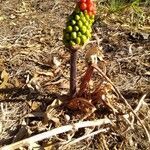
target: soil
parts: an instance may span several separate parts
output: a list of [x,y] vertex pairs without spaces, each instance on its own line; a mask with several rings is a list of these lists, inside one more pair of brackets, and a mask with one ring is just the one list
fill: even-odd
[[[74,1],[66,0],[61,1],[37,0],[0,0],[0,24],[1,28],[0,33],[0,70],[1,76],[0,85],[0,146],[7,145],[49,129],[49,126],[56,127],[74,122],[80,121],[81,117],[78,111],[78,115],[73,111],[63,107],[63,109],[59,107],[55,109],[53,113],[55,120],[49,120],[44,124],[42,115],[48,112],[48,107],[60,102],[60,99],[66,100],[68,96],[61,96],[69,94],[69,68],[70,56],[69,52],[65,47],[63,43],[62,37],[67,17],[70,15],[75,5]],[[150,32],[148,26],[149,20],[145,19],[144,25],[137,32],[128,22],[129,15],[126,19],[126,14],[121,16],[107,13],[107,11],[99,9],[93,27],[93,35],[91,41],[86,45],[84,49],[78,52],[78,90],[81,78],[87,67],[85,60],[86,50],[94,46],[101,47],[104,57],[106,69],[106,74],[118,89],[123,96],[127,99],[129,104],[135,109],[144,94],[146,94],[143,104],[138,114],[143,123],[150,132],[150,113],[149,109],[150,97]],[[134,128],[129,128],[125,130],[123,122],[113,128],[107,133],[101,133],[91,138],[82,141],[72,146],[67,147],[67,149],[86,149],[90,150],[99,149],[124,149],[128,150],[135,149],[141,150],[148,149],[149,145],[145,132],[135,118],[134,123]],[[44,144],[62,141],[59,139],[66,139],[66,134],[61,137],[47,141],[39,142],[40,147],[45,148]],[[92,84],[93,88],[97,86],[97,81],[102,80],[95,71]],[[106,115],[91,115],[91,120],[101,118]],[[120,103],[120,108],[124,109],[125,112],[129,112],[126,106]],[[65,114],[71,115],[71,120],[67,122],[65,119]],[[57,146],[52,146],[48,149],[57,149]],[[81,136],[78,132],[75,137]],[[149,10],[145,11],[149,14]],[[5,84],[1,84],[5,81]]]

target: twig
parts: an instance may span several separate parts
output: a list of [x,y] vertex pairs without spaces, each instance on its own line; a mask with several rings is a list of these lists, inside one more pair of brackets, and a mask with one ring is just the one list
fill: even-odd
[[67,144],[63,147],[65,147],[69,146],[78,142],[80,142],[80,141],[92,136],[93,136],[102,132],[107,132],[109,128],[104,128],[106,129],[101,129],[88,134],[83,136],[71,141]]
[[44,132],[28,138],[17,142],[9,145],[7,146],[2,147],[1,150],[13,150],[23,146],[28,146],[33,143],[46,139],[50,138],[55,135],[70,131],[79,130],[77,129],[93,126],[99,126],[107,124],[111,124],[111,121],[107,118],[103,119],[102,119],[91,121],[89,121],[79,122],[72,125],[68,125],[53,129],[50,131]]
[[141,98],[137,106],[134,110],[135,113],[137,113],[142,105],[144,101],[145,97],[146,99],[147,94],[144,94]]
[[112,82],[101,70],[96,64],[92,64],[93,67],[99,72],[101,76],[105,78],[113,87],[116,92],[124,103],[128,106],[129,109],[135,116],[145,131],[146,134],[149,142],[150,142],[150,135],[147,129],[143,123],[142,123],[141,119],[137,116],[136,112],[135,112],[127,101],[123,96],[118,89]]
[[[134,128],[134,123],[135,117],[133,113],[132,113],[130,117],[131,118],[133,119],[130,121],[129,120],[129,114],[126,114],[122,116],[125,118],[125,119],[130,125],[133,130]],[[144,100],[147,95],[148,94],[144,94],[141,98],[137,106],[134,110],[135,113],[137,113],[144,102]]]

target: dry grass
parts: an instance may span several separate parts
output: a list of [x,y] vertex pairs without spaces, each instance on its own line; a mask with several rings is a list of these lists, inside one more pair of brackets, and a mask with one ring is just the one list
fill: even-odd
[[[82,118],[79,114],[62,107],[58,107],[62,100],[62,95],[68,93],[69,75],[69,54],[63,45],[62,38],[63,29],[65,24],[66,18],[70,13],[75,4],[73,1],[64,0],[63,2],[58,0],[54,1],[28,0],[21,1],[17,0],[2,0],[0,4],[0,24],[1,28],[0,33],[0,73],[4,70],[8,73],[9,79],[5,86],[0,88],[0,145],[2,146],[28,137],[44,131],[61,126],[78,122]],[[104,59],[106,62],[106,71],[107,75],[122,94],[128,101],[134,110],[136,109],[142,96],[146,93],[147,95],[144,99],[140,108],[136,113],[150,132],[150,113],[149,109],[150,95],[150,82],[149,78],[150,60],[150,47],[148,38],[140,40],[136,37],[129,35],[130,31],[134,28],[129,28],[130,26],[123,22],[124,17],[122,16],[119,22],[118,15],[114,16],[103,10],[103,13],[98,14],[97,18],[93,27],[93,37],[84,50],[79,52],[78,57],[78,80],[86,69],[84,57],[85,58],[86,49],[94,45],[103,47],[104,55]],[[145,132],[141,126],[125,105],[115,100],[110,103],[118,111],[127,115],[120,115],[109,112],[104,113],[100,108],[92,115],[90,119],[97,119],[106,116],[113,120],[114,125],[109,127],[109,132],[97,134],[94,138],[90,137],[71,146],[68,144],[66,148],[62,143],[73,137],[78,138],[83,135],[91,133],[96,130],[100,129],[100,127],[92,129],[88,128],[76,133],[65,133],[49,140],[45,140],[38,144],[43,147],[51,149],[56,149],[61,145],[64,150],[67,149],[73,150],[80,149],[89,149],[87,150],[100,149],[148,149],[149,144],[146,138]],[[104,80],[103,78],[99,78],[98,73],[95,73],[93,85],[100,80]],[[144,34],[149,34],[147,28],[144,30],[145,25],[140,31]],[[50,114],[49,118],[44,116]],[[17,138],[13,136],[17,134]],[[108,128],[106,126],[101,128]],[[3,80],[2,78],[0,85]],[[89,132],[85,130],[90,130]]]

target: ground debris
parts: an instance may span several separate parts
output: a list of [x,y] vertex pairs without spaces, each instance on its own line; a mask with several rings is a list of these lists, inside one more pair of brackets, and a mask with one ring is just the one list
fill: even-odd
[[[108,81],[96,71],[87,67],[92,61],[91,54],[95,57],[100,56],[96,59],[98,66],[111,81],[127,101],[148,131],[150,130],[150,112],[149,108],[150,98],[150,79],[149,81],[150,73],[150,54],[149,35],[148,28],[141,26],[138,31],[134,31],[129,25],[128,18],[126,19],[126,13],[120,16],[108,13],[105,9],[100,15],[99,13],[93,27],[93,37],[78,54],[78,85],[79,93],[77,98],[70,100],[68,95],[69,87],[69,54],[63,45],[62,36],[65,21],[74,6],[74,1],[64,0],[65,1],[34,0],[30,1],[2,0],[0,4],[0,23],[1,27],[0,34],[0,147],[22,140],[55,130],[61,129],[60,134],[54,134],[46,139],[40,140],[29,144],[29,148],[68,150],[86,149],[90,150],[97,149],[107,150],[112,149],[148,149],[149,146],[144,129],[128,107],[122,101]],[[84,83],[81,78],[87,69],[88,74]],[[62,133],[61,127],[64,129],[66,125],[72,129]],[[90,50],[87,54],[87,50],[93,47],[98,47],[93,54]],[[83,128],[75,128],[77,124]],[[107,123],[101,124],[104,119]],[[98,64],[97,59],[102,62]],[[123,20],[127,20],[127,25]],[[93,123],[90,127],[88,123]],[[24,150],[28,148],[23,146]],[[79,85],[83,82],[82,86]]]

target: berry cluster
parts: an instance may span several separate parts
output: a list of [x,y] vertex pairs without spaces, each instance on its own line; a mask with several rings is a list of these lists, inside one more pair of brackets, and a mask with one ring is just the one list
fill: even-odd
[[[73,13],[70,15],[66,24],[66,29],[64,31],[63,39],[66,46],[68,46],[83,45],[90,37],[91,39],[91,34],[92,30],[91,28],[94,21],[94,14],[90,15],[88,9],[84,9],[84,10],[80,8],[81,6],[82,5],[77,5],[77,6]],[[78,3],[82,4],[83,2],[83,0],[79,0],[81,1]],[[86,0],[87,3],[88,0]]]
[[91,15],[95,15],[96,13],[96,4],[92,1],[94,0],[79,0],[78,4],[80,9],[83,11],[87,10],[88,13],[91,17]]

